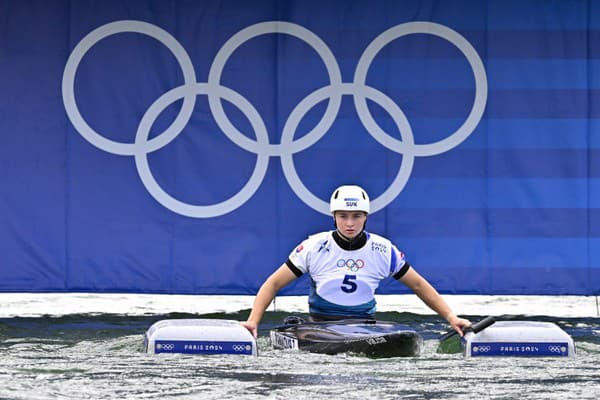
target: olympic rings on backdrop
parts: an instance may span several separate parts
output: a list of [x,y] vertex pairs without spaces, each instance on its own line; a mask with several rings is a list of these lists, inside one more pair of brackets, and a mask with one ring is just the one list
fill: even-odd
[[[89,142],[100,149],[113,154],[134,156],[139,176],[149,193],[162,205],[176,213],[195,218],[211,218],[232,212],[252,197],[264,179],[270,156],[280,157],[284,175],[295,194],[306,204],[317,211],[329,215],[328,203],[315,196],[302,182],[294,166],[293,155],[310,147],[325,135],[336,119],[344,95],[352,96],[361,123],[374,139],[388,149],[402,155],[402,163],[393,181],[385,191],[371,202],[371,212],[381,210],[397,197],[410,178],[415,157],[438,155],[457,146],[473,132],[483,115],[487,99],[487,78],[483,64],[475,49],[465,38],[450,28],[432,22],[410,22],[397,25],[385,31],[371,42],[359,59],[353,82],[342,82],[341,72],[336,59],[330,49],[316,34],[297,24],[281,21],[273,21],[254,24],[236,33],[221,47],[212,63],[206,83],[197,82],[193,66],[188,54],[178,41],[166,31],[152,24],[140,21],[124,20],[106,24],[92,31],[79,42],[70,55],[63,74],[62,89],[63,102],[69,119],[77,131]],[[75,75],[82,59],[92,46],[108,36],[127,32],[141,33],[158,40],[172,52],[179,64],[183,74],[184,84],[170,90],[158,98],[143,115],[137,130],[134,143],[123,143],[108,139],[90,127],[79,111],[75,98]],[[366,85],[367,73],[374,58],[382,48],[397,38],[418,33],[434,35],[446,40],[458,48],[467,59],[474,75],[475,95],[473,106],[464,123],[451,135],[437,142],[425,144],[415,144],[411,126],[401,108],[381,91]],[[237,194],[222,202],[206,206],[188,204],[176,199],[163,190],[153,176],[149,167],[147,155],[165,146],[181,133],[191,118],[196,99],[199,94],[207,95],[209,107],[218,126],[231,141],[243,149],[257,155],[255,167],[248,181]],[[293,109],[283,127],[280,144],[270,144],[265,122],[253,105],[239,93],[220,84],[221,75],[230,56],[240,45],[257,36],[273,33],[294,36],[312,47],[324,62],[329,78],[329,84],[309,94]],[[367,99],[375,102],[391,116],[400,133],[402,141],[390,136],[375,121],[367,106]],[[325,113],[313,129],[301,138],[293,139],[302,118],[315,106],[325,99],[329,100]],[[253,140],[239,131],[231,122],[225,113],[221,103],[223,99],[237,107],[249,121],[257,139]],[[184,100],[176,118],[165,131],[149,139],[150,129],[162,111],[180,99]]]

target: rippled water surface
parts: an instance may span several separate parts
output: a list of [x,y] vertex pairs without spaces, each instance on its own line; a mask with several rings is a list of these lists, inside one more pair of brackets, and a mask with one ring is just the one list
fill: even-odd
[[[328,398],[363,399],[598,399],[600,395],[600,330],[598,318],[573,318],[527,317],[528,320],[554,321],[570,334],[576,342],[577,356],[573,358],[482,358],[466,359],[460,354],[440,354],[436,352],[439,336],[447,330],[447,325],[436,316],[407,313],[385,312],[377,315],[379,319],[395,320],[409,325],[422,334],[425,340],[423,352],[419,357],[374,360],[349,354],[330,356],[270,349],[268,329],[277,324],[289,313],[270,311],[261,327],[259,342],[259,356],[204,356],[171,354],[151,355],[143,352],[143,333],[154,321],[167,318],[219,318],[241,320],[246,318],[248,310],[235,313],[203,314],[170,314],[147,316],[124,316],[108,314],[81,314],[51,317],[20,317],[0,318],[0,399],[139,399],[154,398],[201,399],[261,398],[286,399]],[[469,317],[475,321],[484,317],[475,315]]]

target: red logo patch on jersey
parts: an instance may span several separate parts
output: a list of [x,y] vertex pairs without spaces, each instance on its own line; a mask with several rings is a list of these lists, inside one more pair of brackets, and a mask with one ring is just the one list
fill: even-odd
[[302,251],[303,249],[303,245],[299,245],[296,249],[295,252],[298,253]]

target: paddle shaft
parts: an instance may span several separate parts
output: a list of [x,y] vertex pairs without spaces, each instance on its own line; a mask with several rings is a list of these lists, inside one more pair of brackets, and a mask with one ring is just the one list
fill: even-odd
[[[463,330],[464,333],[469,332],[477,333],[481,331],[490,326],[496,322],[495,318],[493,316],[489,316],[473,324],[469,327]],[[453,336],[459,334],[453,330],[448,332],[440,337],[440,341],[444,341]]]

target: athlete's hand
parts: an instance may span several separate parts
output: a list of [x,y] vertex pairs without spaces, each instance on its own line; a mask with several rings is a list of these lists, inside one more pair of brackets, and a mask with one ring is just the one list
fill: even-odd
[[252,321],[247,321],[243,322],[240,322],[240,324],[248,330],[254,337],[255,338],[257,338],[258,334],[258,325]]
[[448,317],[448,322],[451,326],[460,336],[464,336],[464,329],[469,327],[471,326],[471,322],[469,320],[462,318],[457,317],[456,315],[452,315],[449,319]]

